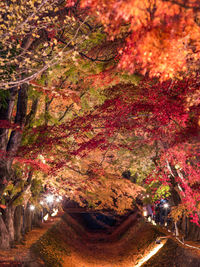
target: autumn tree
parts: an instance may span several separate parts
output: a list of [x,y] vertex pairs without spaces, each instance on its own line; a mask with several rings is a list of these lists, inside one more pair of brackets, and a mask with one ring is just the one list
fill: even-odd
[[[40,179],[49,189],[60,188],[67,194],[83,205],[102,208],[112,208],[120,212],[131,207],[133,200],[142,188],[121,177],[119,170],[133,169],[138,172],[138,164],[132,164],[133,158],[138,162],[143,160],[142,170],[151,175],[148,179],[153,196],[157,195],[163,182],[178,199],[177,205],[198,224],[199,202],[199,153],[197,148],[199,143],[199,82],[198,78],[199,58],[199,23],[198,19],[199,5],[194,1],[134,1],[105,1],[101,0],[81,1],[83,9],[79,8],[79,1],[35,1],[5,1],[0,4],[1,19],[0,30],[2,34],[0,61],[1,69],[0,88],[1,103],[0,110],[0,149],[1,153],[0,170],[0,187],[3,216],[0,216],[1,232],[4,236],[5,243],[1,245],[7,248],[14,237],[13,222],[14,202],[27,193],[26,200],[30,198],[33,179]],[[124,159],[120,160],[120,152],[123,153]],[[93,16],[87,15],[91,9]],[[154,185],[154,179],[158,185],[157,189]],[[143,149],[146,156],[140,155]],[[108,39],[102,24],[110,38]],[[191,198],[194,204],[191,210]],[[48,175],[45,179],[44,170]]]
[[[118,149],[125,148],[129,150],[136,150],[145,144],[152,147],[151,160],[155,164],[153,168],[164,171],[154,177],[161,187],[164,181],[167,189],[166,194],[172,193],[173,197],[178,194],[178,201],[174,200],[176,205],[181,203],[197,224],[198,219],[197,215],[199,211],[198,199],[199,197],[198,187],[199,181],[199,166],[198,153],[195,147],[198,147],[199,141],[199,109],[194,108],[199,105],[198,102],[191,101],[190,96],[197,93],[198,89],[197,82],[192,79],[173,83],[170,81],[160,84],[153,81],[144,82],[138,86],[130,85],[120,85],[109,88],[107,92],[110,96],[103,104],[97,107],[84,117],[78,117],[69,124],[69,128],[82,129],[82,131],[74,131],[74,137],[77,141],[75,148],[71,153],[75,155],[87,157],[88,153],[93,153],[97,147],[100,150],[103,158],[109,150],[113,152]],[[173,171],[176,165],[182,170],[178,173]],[[191,199],[195,200],[195,205],[190,210]],[[158,193],[161,188],[155,188],[153,195]],[[160,159],[162,159],[162,166],[157,166]],[[196,157],[193,161],[192,155]],[[98,164],[101,165],[101,159]],[[173,190],[169,193],[170,188]],[[177,153],[180,153],[178,158]],[[178,182],[179,187],[176,187]]]
[[199,32],[200,34],[199,12],[200,8],[199,1],[179,1],[149,0],[141,1],[135,0],[123,1],[114,1],[94,0],[90,1],[86,0],[81,1],[83,7],[89,7],[92,13],[104,24],[107,31],[113,40],[124,28],[130,32],[127,38],[126,45],[119,50],[120,55],[119,60],[119,68],[127,69],[131,72],[140,72],[145,75],[146,74],[151,77],[155,76],[160,78],[160,80],[166,80],[170,78],[188,76],[195,76],[196,71],[199,71]]
[[[66,106],[61,116],[57,116],[54,121],[50,120],[49,113],[49,107],[55,95],[60,95],[65,98],[73,98],[75,103],[79,101],[78,93],[70,89],[70,80],[65,84],[66,77],[70,76],[69,67],[64,68],[60,66],[76,62],[75,56],[80,53],[82,57],[94,46],[94,41],[86,41],[88,37],[95,40],[96,23],[83,12],[78,11],[78,5],[72,7],[69,1],[56,1],[5,1],[0,4],[0,14],[1,18],[0,27],[1,34],[0,57],[1,72],[0,85],[1,90],[0,93],[1,98],[0,113],[0,149],[1,153],[0,166],[0,177],[1,207],[3,215],[0,217],[1,223],[2,247],[8,247],[10,242],[14,241],[14,229],[13,222],[15,206],[14,203],[27,193],[26,200],[30,197],[30,189],[32,185],[34,169],[41,169],[45,170],[46,167],[36,153],[33,158],[26,159],[17,155],[18,150],[21,144],[28,146],[26,135],[31,128],[43,125],[48,126],[49,122],[53,123],[57,123],[65,117],[65,113],[72,103],[62,104]],[[37,113],[41,106],[41,95],[37,94],[38,90],[43,92],[47,91],[43,112],[42,117],[38,118]],[[53,81],[59,68],[63,70],[59,77],[55,77],[60,81]],[[101,35],[99,26],[99,40],[103,39],[103,34]],[[54,70],[54,76],[50,75]],[[49,83],[44,79],[49,79]],[[40,131],[40,135],[45,132]]]

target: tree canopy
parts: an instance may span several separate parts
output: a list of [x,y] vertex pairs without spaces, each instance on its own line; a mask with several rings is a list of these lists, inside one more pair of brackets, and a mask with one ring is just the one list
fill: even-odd
[[132,72],[140,71],[144,76],[146,73],[151,77],[159,77],[161,81],[176,77],[180,78],[184,76],[194,76],[199,69],[199,47],[200,49],[199,36],[200,33],[199,28],[200,24],[199,19],[199,9],[200,11],[199,1],[188,0],[188,1],[180,0],[176,1],[166,0],[152,0],[138,1],[140,0],[119,1],[113,0],[108,2],[104,0],[82,0],[82,7],[88,6],[100,21],[104,24],[107,31],[112,39],[125,28],[129,33],[126,39],[126,44],[119,51],[119,67],[124,68]]
[[[78,201],[82,206],[105,209],[113,209],[120,213],[130,209],[138,194],[146,189],[154,200],[171,195],[176,206],[189,216],[198,224],[200,208],[199,141],[200,114],[199,65],[200,32],[199,17],[200,7],[198,1],[173,1],[157,0],[139,1],[135,0],[123,1],[86,0],[78,1],[43,0],[27,1],[13,1],[3,1],[0,5],[0,29],[1,37],[0,46],[0,99],[0,149],[1,153],[0,168],[0,181],[1,203],[7,207],[12,204],[30,200],[37,202],[41,193],[45,191],[59,192]],[[121,174],[129,170],[132,178],[127,179]]]

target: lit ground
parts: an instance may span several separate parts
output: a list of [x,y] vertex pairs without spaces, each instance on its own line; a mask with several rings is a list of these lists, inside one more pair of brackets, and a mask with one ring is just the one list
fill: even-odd
[[[62,219],[58,217],[51,220],[46,223],[40,228],[35,229],[26,235],[26,240],[25,245],[20,245],[8,251],[0,251],[0,266],[25,266],[30,267],[47,266],[51,267],[55,266],[72,267],[126,267],[141,266],[140,263],[144,257],[148,255],[155,247],[155,241],[158,236],[165,235],[148,223],[146,223],[134,214],[132,214],[126,219],[116,228],[109,234],[97,231],[87,231],[77,220],[66,214]],[[173,240],[170,237],[165,245],[147,262],[141,265],[147,267],[168,267],[170,266],[185,267],[189,266],[196,267],[200,266],[200,252],[188,249],[186,251]],[[33,255],[32,251],[34,246],[39,247],[38,253]],[[188,264],[184,257],[187,257],[192,264]],[[180,260],[184,259],[186,265]],[[191,254],[192,258],[190,259]]]

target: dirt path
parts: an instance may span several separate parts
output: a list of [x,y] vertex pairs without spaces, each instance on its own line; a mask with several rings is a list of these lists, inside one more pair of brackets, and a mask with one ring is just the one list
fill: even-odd
[[[61,241],[65,243],[69,249],[69,253],[63,254],[63,267],[131,267],[136,265],[142,257],[144,257],[155,245],[156,237],[164,235],[158,229],[140,219],[134,214],[130,215],[125,221],[110,234],[91,232],[86,232],[84,228],[80,225],[78,221],[66,214],[61,218],[61,213],[60,216],[54,218],[43,224],[41,228],[36,228],[27,234],[25,244],[19,245],[15,248],[9,250],[3,251],[0,250],[0,267],[7,266],[18,267],[16,266],[33,267],[48,266],[52,267],[52,265],[45,265],[38,257],[33,255],[30,251],[30,247],[42,236],[46,233],[48,229],[55,229],[51,234],[52,238],[60,238],[58,243],[58,248]],[[170,259],[173,264],[175,258],[180,254],[187,253],[185,250],[177,250],[177,246],[176,243],[167,243],[166,248],[155,258],[146,265],[144,266],[155,266],[159,267],[162,265],[156,265],[157,263],[162,264],[163,267],[167,267],[170,265],[166,265]],[[190,258],[191,254],[188,249],[187,257]],[[176,246],[177,253],[174,253],[174,246]],[[59,265],[53,265],[54,267],[61,266]],[[194,265],[195,267],[200,265]]]
[[[200,266],[200,254],[195,250],[192,251],[185,246],[181,247],[173,236],[169,236],[169,232],[166,231],[166,233],[157,227],[156,228],[148,223],[137,223],[134,215],[130,215],[111,235],[99,234],[82,232],[78,230],[78,223],[68,217],[68,222],[74,225],[76,230],[74,234],[66,241],[70,247],[71,252],[69,256],[64,257],[63,267],[132,267],[134,266],[155,247],[155,241],[157,237],[165,235],[168,236],[169,240],[158,255],[158,257],[154,257],[154,261],[150,261],[146,266],[157,267],[164,266],[162,267],[175,266],[187,267],[190,261],[193,263],[194,267]],[[184,255],[188,258],[187,265],[183,265],[184,261],[185,261],[181,255]],[[70,233],[70,227],[66,225],[66,232]],[[176,262],[178,265],[172,265]]]
[[[102,234],[88,233],[83,236],[82,233],[78,232],[71,238],[67,240],[66,236],[66,241],[70,246],[71,254],[63,258],[64,260],[63,267],[130,267],[134,266],[141,257],[150,250],[155,241],[156,232],[154,230],[151,225],[145,224],[137,225],[134,215],[131,216],[121,224],[119,228],[106,238],[106,235]],[[65,230],[68,234],[70,231],[70,227],[67,225],[65,225]],[[76,223],[74,221],[74,226]]]
[[16,266],[20,266],[26,262],[25,266],[31,266],[31,262],[35,262],[34,263],[38,262],[38,266],[40,266],[40,261],[34,258],[30,251],[30,248],[32,245],[34,243],[54,224],[60,219],[61,213],[59,216],[52,218],[46,222],[45,222],[39,227],[34,229],[25,235],[25,239],[24,244],[20,244],[15,246],[17,247],[7,250],[0,250],[0,265],[1,267],[6,266],[12,266],[12,267]]

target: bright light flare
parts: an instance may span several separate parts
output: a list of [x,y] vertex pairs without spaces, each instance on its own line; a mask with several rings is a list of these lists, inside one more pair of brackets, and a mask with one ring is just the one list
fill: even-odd
[[147,215],[147,211],[143,211],[143,216],[146,217]]
[[40,154],[38,157],[42,162],[44,165],[46,162],[46,161],[43,155]]
[[46,198],[47,203],[53,203],[54,199],[54,196],[52,195],[48,195]]
[[44,203],[44,201],[40,201],[40,204],[43,205]]
[[148,222],[151,222],[152,220],[152,218],[150,217],[148,217]]
[[35,206],[33,205],[31,205],[30,208],[31,211],[35,210]]
[[141,259],[137,265],[135,265],[135,267],[139,267],[141,266],[146,262],[160,250],[166,242],[166,240],[165,240],[160,244],[156,245],[149,253],[148,255]]
[[170,204],[166,203],[162,206],[166,209],[170,206],[168,205]]
[[58,209],[53,209],[53,213],[50,215],[53,217],[57,215],[58,211]]
[[44,221],[47,221],[49,216],[48,213],[43,217]]

